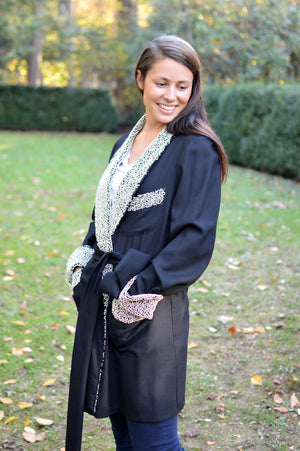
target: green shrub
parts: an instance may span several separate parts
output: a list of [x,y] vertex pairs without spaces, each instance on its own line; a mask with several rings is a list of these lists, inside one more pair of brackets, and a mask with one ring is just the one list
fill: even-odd
[[60,88],[17,86],[0,86],[0,129],[6,129],[29,130],[49,130],[68,131],[95,132],[106,131],[111,132],[115,131],[118,125],[117,112],[109,92],[103,90],[79,88]]
[[284,86],[248,84],[246,85],[220,88],[220,87],[207,87],[205,97],[208,108],[210,121],[214,129],[219,136],[226,150],[231,163],[300,180],[300,85],[296,84]]

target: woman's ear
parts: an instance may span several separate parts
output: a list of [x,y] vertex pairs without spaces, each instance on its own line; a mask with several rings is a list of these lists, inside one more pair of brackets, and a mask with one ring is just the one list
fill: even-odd
[[144,89],[144,79],[142,75],[140,70],[137,70],[136,81],[138,87],[142,92]]

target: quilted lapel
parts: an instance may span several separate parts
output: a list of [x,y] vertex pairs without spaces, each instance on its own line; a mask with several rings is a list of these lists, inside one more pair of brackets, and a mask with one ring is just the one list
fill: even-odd
[[143,127],[145,120],[145,115],[138,122],[122,145],[117,151],[108,166],[100,180],[96,194],[95,207],[95,222],[97,243],[99,248],[104,251],[108,251],[112,250],[112,242],[111,238],[127,209],[133,197],[141,182],[154,162],[158,159],[170,142],[173,135],[163,129],[150,144],[138,160],[135,162],[122,181],[115,195],[112,209],[110,206],[110,187],[112,179],[118,167],[133,143],[135,137]]

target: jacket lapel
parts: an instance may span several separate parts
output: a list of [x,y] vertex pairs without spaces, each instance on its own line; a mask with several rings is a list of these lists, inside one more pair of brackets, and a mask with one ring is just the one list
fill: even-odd
[[100,180],[96,194],[95,207],[95,223],[97,244],[100,249],[106,252],[112,250],[112,236],[125,213],[136,191],[152,165],[160,156],[170,142],[173,135],[163,129],[151,143],[125,176],[120,185],[115,195],[112,209],[110,205],[110,187],[112,179],[118,167],[131,147],[135,137],[143,127],[145,120],[145,115],[138,122],[120,148],[118,149]]

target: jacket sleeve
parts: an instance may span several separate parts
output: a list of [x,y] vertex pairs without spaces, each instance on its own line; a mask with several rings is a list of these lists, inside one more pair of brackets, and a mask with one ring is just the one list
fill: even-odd
[[95,235],[94,210],[93,211],[91,221],[89,227],[88,232],[81,246],[75,249],[70,256],[67,262],[66,269],[66,277],[68,282],[73,288],[79,283],[81,276],[81,270],[74,272],[75,267],[85,267],[94,254],[94,245],[96,240]]
[[[164,248],[137,274],[137,278],[130,290],[131,295],[146,293],[156,293],[164,295],[172,294],[179,290],[186,288],[197,280],[205,270],[211,258],[214,246],[220,203],[221,179],[220,166],[218,156],[212,142],[207,138],[202,137],[198,139],[191,137],[183,151],[177,165],[178,186],[172,204],[171,214],[170,237]],[[106,274],[110,280],[110,286],[113,291],[113,281],[119,282],[119,288],[123,288],[124,275],[118,272],[116,267],[116,274]],[[123,258],[122,267],[126,267],[126,253]],[[116,287],[113,292],[115,297],[117,291]]]

